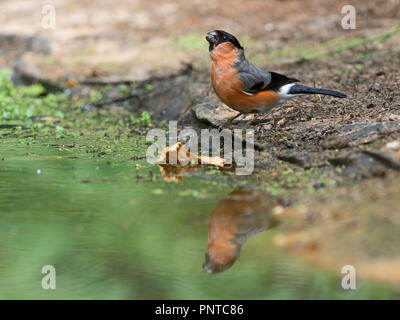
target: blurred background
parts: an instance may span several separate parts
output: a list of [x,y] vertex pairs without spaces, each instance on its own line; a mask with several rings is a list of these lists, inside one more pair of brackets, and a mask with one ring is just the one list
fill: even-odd
[[[395,27],[400,14],[399,0],[362,1],[318,0],[283,0],[217,1],[195,0],[162,1],[63,0],[51,1],[1,0],[0,25],[0,66],[18,63],[40,74],[45,78],[55,78],[71,74],[84,76],[93,74],[126,76],[131,79],[142,80],[152,76],[177,71],[183,64],[190,63],[199,68],[208,67],[207,43],[204,38],[206,32],[216,29],[224,29],[236,35],[245,47],[248,57],[265,66],[289,61],[309,53],[341,45],[348,39],[369,36]],[[345,30],[341,27],[342,7],[349,3],[357,9],[356,30]],[[56,29],[46,29],[42,27],[43,5],[53,5],[56,12]]]

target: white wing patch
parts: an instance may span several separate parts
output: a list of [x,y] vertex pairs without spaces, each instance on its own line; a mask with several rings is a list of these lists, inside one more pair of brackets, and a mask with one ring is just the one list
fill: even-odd
[[292,87],[296,84],[292,83],[290,84],[286,84],[279,88],[278,92],[280,95],[280,97],[279,102],[283,102],[287,100],[288,99],[303,95],[304,94],[290,94],[289,92],[291,88]]
[[281,96],[283,98],[289,98],[296,95],[290,94],[289,93],[290,89],[295,85],[293,84],[287,84],[280,87],[278,92]]
[[244,94],[251,96],[255,95],[252,93],[251,93],[241,90]]

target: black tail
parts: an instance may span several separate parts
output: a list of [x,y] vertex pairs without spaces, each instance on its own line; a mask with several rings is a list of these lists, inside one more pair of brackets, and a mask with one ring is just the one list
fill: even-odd
[[317,88],[309,87],[301,85],[296,84],[291,87],[288,93],[291,94],[319,94],[328,95],[340,98],[344,98],[348,97],[345,94],[335,91]]

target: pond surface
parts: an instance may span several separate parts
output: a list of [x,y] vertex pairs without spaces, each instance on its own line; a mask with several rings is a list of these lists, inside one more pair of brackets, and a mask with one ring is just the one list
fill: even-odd
[[[1,144],[0,167],[0,299],[18,299],[210,299],[294,299],[398,298],[399,294],[384,286],[369,282],[357,281],[357,290],[343,290],[340,285],[342,275],[310,267],[298,259],[288,256],[273,245],[273,237],[279,234],[279,227],[267,212],[273,200],[265,196],[260,206],[260,196],[231,183],[231,175],[225,172],[219,173],[215,170],[199,169],[192,174],[185,174],[180,183],[164,181],[157,166],[147,164],[145,159],[136,161],[90,155],[68,147],[71,142],[56,140],[57,146],[38,140],[30,145],[22,144],[15,138]],[[56,290],[42,290],[43,265],[53,265],[56,270]],[[220,242],[217,253],[207,248],[209,233],[212,239]],[[227,250],[234,250],[234,255],[215,263],[216,255],[226,254]],[[235,232],[234,240],[229,238]]]

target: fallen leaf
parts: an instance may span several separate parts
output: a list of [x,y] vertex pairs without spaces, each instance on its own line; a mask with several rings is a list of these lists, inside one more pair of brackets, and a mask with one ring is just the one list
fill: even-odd
[[160,171],[165,181],[169,181],[180,182],[182,178],[179,176],[184,173],[191,171],[203,165],[210,165],[219,167],[224,168],[228,168],[232,166],[230,164],[226,164],[224,158],[218,157],[198,156],[190,152],[185,146],[182,142],[178,142],[170,147],[166,147],[161,153],[157,163],[160,167]]

